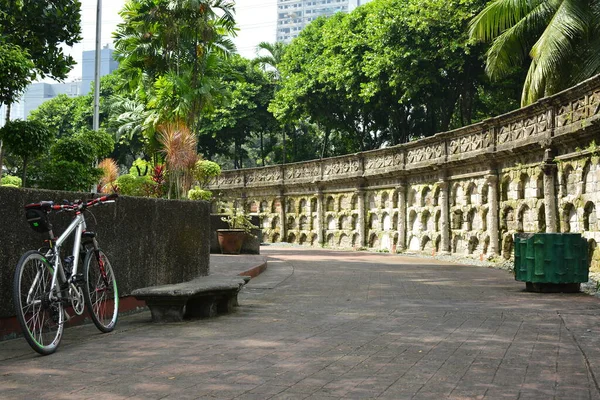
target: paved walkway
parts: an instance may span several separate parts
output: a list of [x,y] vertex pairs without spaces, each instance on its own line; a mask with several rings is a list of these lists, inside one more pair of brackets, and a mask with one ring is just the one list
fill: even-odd
[[217,318],[162,325],[150,324],[148,311],[122,318],[115,333],[101,335],[91,325],[67,329],[58,352],[48,357],[36,356],[22,339],[0,343],[0,398],[97,399],[113,398],[164,399],[350,399],[367,398],[392,399],[600,399],[600,299],[586,295],[535,294],[524,292],[524,283],[516,282],[507,271],[442,263],[434,260],[371,253],[265,247],[262,254],[268,256],[268,269],[248,284],[240,298],[240,307],[235,313]]

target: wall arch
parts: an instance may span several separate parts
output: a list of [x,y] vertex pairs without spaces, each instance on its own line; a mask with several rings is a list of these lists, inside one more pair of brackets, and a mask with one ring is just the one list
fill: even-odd
[[333,197],[334,196],[329,196],[328,198],[327,196],[325,211],[330,212],[334,212],[335,210],[335,201]]
[[423,207],[431,205],[431,190],[429,186],[426,186],[422,189],[421,194],[421,206]]
[[510,176],[508,175],[504,175],[501,181],[500,186],[500,193],[501,201],[507,201],[509,200],[510,180]]
[[466,201],[467,205],[474,205],[479,203],[479,196],[476,184],[474,182],[470,182],[468,186],[467,185],[466,197]]
[[579,231],[579,226],[576,209],[571,203],[566,203],[563,208],[562,217],[562,232],[569,233],[569,232],[574,233]]
[[589,201],[584,205],[583,224],[583,231],[598,231],[596,212],[595,206],[593,202]]
[[382,208],[388,208],[389,204],[389,195],[387,191],[385,191],[381,193],[381,197],[380,206]]
[[594,184],[593,176],[590,172],[591,168],[591,161],[587,160],[582,171],[582,180],[581,178],[582,189],[581,194],[593,193],[595,191]]

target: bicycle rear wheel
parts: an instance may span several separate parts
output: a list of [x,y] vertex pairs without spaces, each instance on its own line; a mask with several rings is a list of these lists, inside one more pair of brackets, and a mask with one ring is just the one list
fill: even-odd
[[102,250],[95,251],[91,250],[87,252],[84,263],[84,275],[85,279],[84,290],[84,296],[87,307],[93,322],[98,329],[104,333],[111,332],[114,328],[117,322],[118,316],[118,305],[119,301],[117,285],[111,265],[108,259]]
[[55,352],[62,337],[64,321],[63,304],[59,301],[50,301],[53,268],[45,257],[37,251],[28,251],[20,259],[17,265],[14,276],[13,299],[17,318],[21,326],[25,338],[31,347],[37,352],[43,355],[47,355]]

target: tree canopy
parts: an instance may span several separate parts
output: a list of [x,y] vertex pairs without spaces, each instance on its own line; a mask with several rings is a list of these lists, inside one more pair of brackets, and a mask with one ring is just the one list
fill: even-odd
[[0,0],[0,41],[17,45],[24,50],[33,63],[36,76],[43,78],[47,76],[56,79],[64,79],[75,64],[73,57],[65,54],[60,44],[71,46],[81,40],[81,3],[76,0],[57,0],[49,1],[27,0],[16,1],[8,0]]
[[[472,123],[481,103],[478,99],[484,92],[495,90],[485,81],[483,61],[484,47],[469,39],[466,29],[469,21],[484,5],[484,0],[467,0],[449,3],[444,0],[375,0],[347,14],[338,14],[327,19],[321,18],[306,27],[288,47],[279,66],[281,74],[281,88],[270,108],[281,122],[306,120],[316,123],[324,132],[322,139],[324,147],[331,147],[331,154],[341,154],[354,151],[375,149],[385,145],[392,145]],[[509,110],[491,110],[500,114]]]

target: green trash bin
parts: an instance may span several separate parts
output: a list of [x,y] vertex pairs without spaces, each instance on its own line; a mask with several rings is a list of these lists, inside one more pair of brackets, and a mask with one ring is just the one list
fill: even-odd
[[514,272],[516,280],[526,282],[527,291],[546,292],[579,292],[581,283],[588,282],[589,268],[587,241],[578,233],[516,233],[514,237]]

